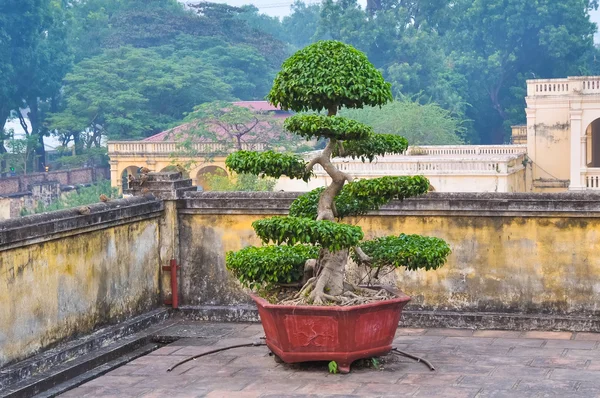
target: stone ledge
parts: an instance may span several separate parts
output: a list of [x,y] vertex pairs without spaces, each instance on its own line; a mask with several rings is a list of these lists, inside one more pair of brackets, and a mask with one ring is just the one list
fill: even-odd
[[144,196],[146,197],[129,198],[88,205],[89,214],[83,215],[79,212],[79,207],[75,208],[39,214],[4,221],[0,222],[0,251],[10,245],[49,237],[54,234],[93,227],[103,226],[112,223],[121,223],[129,221],[134,218],[146,218],[158,216],[164,209],[163,202],[152,196]]
[[[486,330],[487,329],[525,331],[537,330],[544,331],[600,332],[600,319],[594,317],[559,315],[549,315],[506,313],[478,312],[421,311],[411,310],[404,310],[398,327],[423,328],[452,328]],[[214,322],[260,322],[256,306],[252,304],[226,306],[186,306],[179,309],[183,316],[189,319]]]
[[[424,196],[400,201],[392,201],[372,215],[394,215],[431,216],[435,215],[458,216],[502,216],[515,217],[522,216],[555,217],[600,217],[600,193],[592,192],[546,193],[443,193],[433,192]],[[287,214],[290,204],[302,193],[294,192],[186,192],[180,202],[180,211],[184,214]]]

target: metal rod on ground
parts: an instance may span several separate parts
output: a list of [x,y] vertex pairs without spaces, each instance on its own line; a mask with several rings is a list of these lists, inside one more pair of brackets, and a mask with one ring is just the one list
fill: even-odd
[[418,362],[423,362],[425,365],[429,367],[431,371],[435,371],[435,369],[433,365],[427,360],[399,350],[396,348],[392,348],[392,352],[398,355],[404,356],[415,360]]
[[206,352],[186,359],[177,363],[171,367],[167,369],[167,372],[170,372],[177,367],[183,364],[196,359],[203,356],[216,353],[235,348],[247,347],[258,346],[266,346],[266,343],[258,342],[242,344],[224,347],[223,347]]

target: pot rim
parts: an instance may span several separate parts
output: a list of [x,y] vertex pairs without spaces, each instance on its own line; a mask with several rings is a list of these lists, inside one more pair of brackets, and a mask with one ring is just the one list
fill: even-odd
[[290,309],[329,312],[329,311],[344,312],[352,311],[362,309],[367,309],[382,306],[388,304],[394,304],[405,303],[411,300],[411,297],[397,289],[381,286],[372,286],[371,288],[378,288],[387,290],[398,297],[388,300],[377,301],[370,303],[348,306],[331,305],[329,306],[309,305],[299,305],[295,306],[291,305],[273,304],[270,303],[261,297],[253,293],[249,294],[255,302],[264,308],[275,309]]

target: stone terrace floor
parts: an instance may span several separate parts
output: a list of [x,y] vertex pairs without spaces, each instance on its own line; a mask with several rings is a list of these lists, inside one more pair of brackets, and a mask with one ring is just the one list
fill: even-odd
[[60,397],[233,397],[379,397],[383,396],[442,397],[600,397],[600,334],[559,332],[520,332],[487,330],[479,331],[452,329],[398,329],[394,345],[400,349],[430,360],[437,369],[433,373],[425,365],[406,358],[390,356],[381,359],[382,365],[380,371],[358,364],[348,375],[328,374],[327,363],[292,365],[276,363],[265,346],[233,349],[188,362],[167,374],[167,368],[184,359],[217,347],[255,341],[264,335],[260,324],[224,324],[183,321],[171,328],[178,328],[177,333],[185,337],[64,394]]

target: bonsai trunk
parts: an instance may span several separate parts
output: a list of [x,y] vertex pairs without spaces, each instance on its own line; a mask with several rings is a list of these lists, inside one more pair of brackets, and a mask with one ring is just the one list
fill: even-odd
[[[309,301],[316,305],[321,304],[326,301],[341,301],[340,297],[344,292],[344,285],[345,267],[348,260],[349,250],[345,249],[333,252],[326,249],[321,249],[320,255],[315,268],[315,277],[311,279],[303,289],[303,292],[310,292]],[[336,168],[331,161],[331,157],[333,152],[333,148],[339,144],[336,140],[330,139],[322,154],[311,162],[313,165],[317,163],[321,165],[331,178],[332,182],[322,193],[319,199],[317,220],[327,220],[335,222],[336,213],[334,201],[336,196],[340,193],[346,181],[352,181],[352,177],[341,171]],[[335,111],[329,110],[329,116],[334,115]]]

